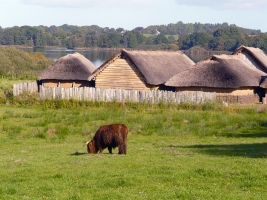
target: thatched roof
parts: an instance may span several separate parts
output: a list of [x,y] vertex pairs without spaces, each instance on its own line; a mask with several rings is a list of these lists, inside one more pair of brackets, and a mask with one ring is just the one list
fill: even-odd
[[267,90],[267,75],[265,76],[263,76],[260,83],[260,87],[262,88],[266,88]]
[[237,88],[249,86],[259,86],[260,81],[262,76],[267,75],[263,72],[254,68],[242,59],[238,57],[231,55],[217,55],[206,58],[199,62],[194,66],[185,71],[178,74],[174,76],[165,83],[166,86],[181,87],[202,87],[225,88]]
[[241,53],[245,52],[252,58],[254,62],[258,63],[260,66],[262,71],[267,72],[267,56],[261,49],[252,47],[242,46],[241,46],[232,53],[232,55],[237,55]]
[[39,74],[38,78],[41,79],[46,79],[67,80],[89,80],[89,79],[91,75],[96,69],[96,67],[86,58],[82,55],[76,52],[76,53],[66,55],[66,56],[60,58],[55,62],[44,70],[44,71]]
[[118,53],[111,58],[99,67],[93,74],[91,78],[94,78],[102,71],[111,63],[115,60],[119,58],[125,58],[131,61],[143,76],[147,84],[154,85],[159,85],[164,83],[170,78],[174,75],[185,70],[189,67],[195,64],[192,60],[183,53],[179,51],[172,52],[162,51],[136,51],[138,50],[132,51],[123,50]]

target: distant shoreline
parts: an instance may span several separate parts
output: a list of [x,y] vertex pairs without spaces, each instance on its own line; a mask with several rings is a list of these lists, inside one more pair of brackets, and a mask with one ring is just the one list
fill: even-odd
[[116,50],[127,49],[125,48],[98,48],[98,47],[96,48],[82,47],[71,49],[69,49],[65,47],[53,46],[37,47],[22,45],[0,45],[0,48],[13,47],[18,48],[22,48],[20,49],[24,48],[26,49],[41,48],[52,49],[69,50]]
[[[76,51],[83,50],[88,50],[97,51],[101,50],[114,51],[119,51],[123,49],[127,49],[128,48],[96,48],[82,47],[78,48],[70,49],[64,47],[54,46],[36,47],[31,46],[19,45],[0,45],[0,48],[13,47],[20,49],[30,49],[39,48],[60,50],[73,51],[78,50]],[[187,50],[177,50],[175,51],[180,51],[186,54],[202,54],[206,55],[223,54],[229,54],[232,52],[224,51],[209,51],[201,49],[189,49]],[[140,49],[128,49],[130,50],[142,50]]]

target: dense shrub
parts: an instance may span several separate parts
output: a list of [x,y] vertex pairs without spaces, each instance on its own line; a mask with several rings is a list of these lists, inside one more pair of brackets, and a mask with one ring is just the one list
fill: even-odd
[[53,63],[53,60],[47,58],[43,55],[39,53],[28,53],[21,50],[19,50],[13,47],[7,47],[3,48],[0,48],[0,75],[1,77],[12,78],[31,78],[36,79],[39,73],[51,64]]

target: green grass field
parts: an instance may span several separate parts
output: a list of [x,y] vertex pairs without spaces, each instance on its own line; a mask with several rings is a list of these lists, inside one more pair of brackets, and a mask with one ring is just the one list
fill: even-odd
[[[265,105],[260,105],[247,108],[232,105],[225,107],[218,105],[191,106],[187,105],[177,106],[128,104],[124,105],[113,103],[103,104],[69,102],[65,101],[55,102],[47,101],[28,104],[14,100],[0,104],[0,199],[204,199],[267,199],[267,193],[267,129],[267,109]],[[103,154],[86,154],[85,141],[90,140],[99,126],[110,123],[124,123],[128,126],[129,130],[127,155],[117,155],[118,149],[114,150],[112,155],[108,154],[108,149],[104,150]]]

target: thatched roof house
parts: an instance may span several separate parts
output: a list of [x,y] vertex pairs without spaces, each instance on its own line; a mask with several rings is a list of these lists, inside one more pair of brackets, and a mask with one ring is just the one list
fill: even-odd
[[240,47],[231,54],[233,55],[237,55],[237,56],[242,58],[243,59],[247,62],[251,64],[258,69],[262,71],[267,73],[267,56],[261,49],[252,47],[242,46]]
[[76,52],[76,53],[66,55],[66,56],[60,58],[55,62],[44,70],[44,71],[39,74],[38,79],[42,80],[42,84],[46,87],[75,87],[90,86],[91,84],[90,79],[89,79],[92,74],[96,69],[96,67],[86,58],[82,55]]
[[164,84],[168,86],[176,87],[176,91],[203,91],[221,93],[228,93],[236,95],[243,95],[254,94],[254,89],[259,86],[261,80],[266,74],[250,65],[242,59],[236,56],[230,55],[215,55],[206,58],[199,62],[194,66],[174,76]]
[[118,88],[127,89],[146,90],[152,88],[158,88],[166,82],[170,78],[174,75],[178,73],[183,71],[189,67],[195,64],[192,60],[183,53],[179,51],[174,52],[158,51],[134,51],[122,50],[104,63],[95,71],[91,77],[95,82],[95,87],[100,88]]

